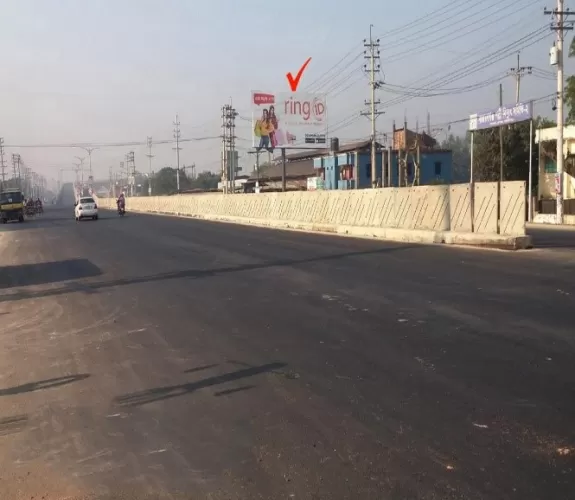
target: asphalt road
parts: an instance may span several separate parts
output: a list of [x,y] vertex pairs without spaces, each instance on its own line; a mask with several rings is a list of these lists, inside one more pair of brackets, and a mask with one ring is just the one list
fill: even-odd
[[575,279],[575,261],[553,251],[507,252],[397,244],[263,229],[156,216],[102,213],[99,221],[74,222],[72,208],[50,209],[38,221],[0,226],[0,485],[2,498],[14,500],[26,498],[179,499],[557,499],[573,498],[575,487]]

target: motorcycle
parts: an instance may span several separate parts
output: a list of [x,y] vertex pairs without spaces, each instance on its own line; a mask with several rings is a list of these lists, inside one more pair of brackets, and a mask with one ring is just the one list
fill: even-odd
[[118,213],[122,218],[125,214],[125,207],[123,206],[118,205]]

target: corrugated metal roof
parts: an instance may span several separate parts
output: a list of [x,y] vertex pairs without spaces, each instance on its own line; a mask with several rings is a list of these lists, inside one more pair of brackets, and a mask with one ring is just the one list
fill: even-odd
[[[317,175],[313,165],[313,159],[307,159],[303,160],[286,162],[286,178],[292,178],[309,177]],[[266,169],[259,177],[260,180],[269,179],[281,179],[282,175],[282,167],[281,162]],[[257,179],[257,175],[252,175],[249,180],[253,180]]]

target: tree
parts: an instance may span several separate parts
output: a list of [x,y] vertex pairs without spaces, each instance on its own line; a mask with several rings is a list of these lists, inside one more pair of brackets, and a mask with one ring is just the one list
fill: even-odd
[[216,189],[221,179],[220,176],[209,171],[205,171],[198,174],[196,178],[191,181],[192,188],[195,188],[207,190]]
[[453,167],[452,178],[454,183],[461,182],[469,182],[470,160],[470,143],[469,132],[463,137],[450,134],[448,138],[441,143],[441,148],[453,151],[452,152],[452,163]]
[[[529,180],[529,133],[530,125],[528,121],[503,127],[503,180]],[[476,131],[474,139],[474,180],[488,182],[498,181],[500,177],[500,141],[499,128]],[[538,150],[535,144],[535,131],[539,128],[545,128],[555,125],[550,120],[540,117],[536,117],[533,124],[533,154],[532,158],[533,166],[533,186],[537,187],[538,177]],[[543,143],[542,148],[542,157],[553,149],[551,145]]]
[[[170,167],[165,167],[155,174],[152,184],[153,195],[169,195],[177,192],[177,169]],[[189,178],[183,170],[180,170],[179,176],[180,178],[180,190],[183,191],[191,188],[191,182]],[[146,194],[148,190],[147,183],[144,183],[143,189]]]

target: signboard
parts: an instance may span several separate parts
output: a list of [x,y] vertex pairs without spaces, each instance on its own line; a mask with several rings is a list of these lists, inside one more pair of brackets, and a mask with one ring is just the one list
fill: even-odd
[[470,115],[469,124],[469,130],[471,131],[487,129],[520,122],[532,119],[532,102],[503,106],[493,110]]
[[253,91],[251,98],[253,147],[259,150],[264,149],[271,151],[277,148],[316,148],[325,146],[327,141],[327,107],[324,95],[302,92],[294,92],[276,93]]

